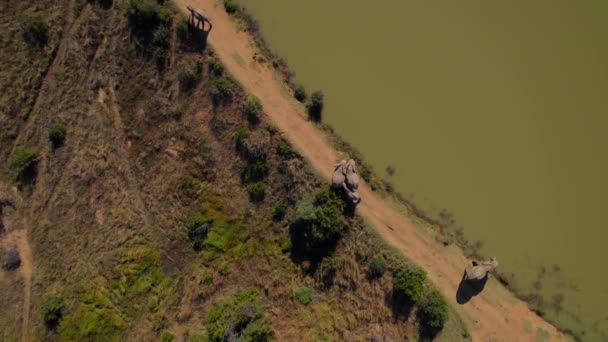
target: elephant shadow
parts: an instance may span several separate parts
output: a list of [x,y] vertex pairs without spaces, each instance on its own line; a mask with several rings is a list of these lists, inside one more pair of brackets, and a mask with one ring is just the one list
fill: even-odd
[[456,294],[456,300],[458,304],[464,304],[468,302],[475,296],[482,292],[487,282],[488,278],[488,274],[480,280],[476,281],[470,281],[465,279],[466,271],[465,271],[461,280],[458,288]]

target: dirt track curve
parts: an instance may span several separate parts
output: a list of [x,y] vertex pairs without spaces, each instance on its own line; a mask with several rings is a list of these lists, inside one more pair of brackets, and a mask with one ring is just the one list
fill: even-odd
[[[568,340],[557,329],[530,310],[527,304],[517,299],[507,290],[495,281],[488,282],[483,292],[463,305],[456,303],[456,293],[467,261],[459,249],[440,245],[430,236],[412,225],[410,221],[370,189],[368,185],[362,184],[359,192],[364,200],[357,210],[369,223],[373,225],[385,240],[396,247],[408,257],[426,269],[430,278],[442,291],[465,322],[475,341],[534,341],[537,337],[549,335],[551,340]],[[325,134],[305,119],[303,106],[286,95],[280,80],[275,79],[275,72],[266,64],[260,64],[253,59],[255,51],[252,44],[252,37],[244,32],[240,32],[225,11],[218,0],[175,0],[186,14],[186,6],[190,4],[202,10],[211,20],[213,27],[208,39],[215,52],[235,79],[242,84],[246,91],[260,98],[266,114],[285,138],[289,140],[322,176],[329,180],[334,166],[342,158],[329,143]]]

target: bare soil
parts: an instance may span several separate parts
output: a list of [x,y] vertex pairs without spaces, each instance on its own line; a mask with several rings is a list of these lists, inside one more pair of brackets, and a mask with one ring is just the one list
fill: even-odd
[[[478,341],[533,341],[537,339],[562,340],[568,339],[553,326],[531,311],[527,304],[517,299],[505,288],[492,279],[480,294],[464,304],[457,304],[456,295],[464,269],[468,262],[461,250],[455,247],[445,247],[436,242],[430,233],[414,226],[411,221],[371,189],[366,183],[359,188],[363,201],[357,210],[378,232],[388,243],[398,248],[401,252],[427,270],[430,277],[449,299],[453,307],[466,323],[473,338]],[[209,36],[209,42],[228,70],[246,91],[259,97],[263,105],[265,113],[278,129],[325,179],[329,179],[334,165],[346,156],[340,155],[330,144],[325,133],[306,120],[304,106],[287,96],[283,82],[276,77],[276,72],[270,65],[258,63],[253,57],[257,52],[248,33],[239,31],[220,3],[213,0],[175,0],[186,14],[186,5],[190,4],[202,10],[211,18],[213,28]]]

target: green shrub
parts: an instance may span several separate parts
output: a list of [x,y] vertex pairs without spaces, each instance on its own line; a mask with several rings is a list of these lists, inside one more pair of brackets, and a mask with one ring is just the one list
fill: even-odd
[[212,57],[208,58],[209,69],[212,74],[218,76],[222,75],[224,68],[223,64],[217,59]]
[[249,131],[245,128],[240,128],[238,129],[237,129],[234,135],[235,144],[235,148],[237,149],[241,149],[245,140],[249,137]]
[[41,309],[43,316],[43,320],[47,328],[53,330],[57,327],[59,323],[63,316],[64,306],[62,299],[55,297],[49,297],[43,301]]
[[43,46],[47,44],[48,40],[48,34],[49,28],[46,22],[40,17],[29,17],[24,20],[22,25],[23,35],[25,41],[29,44],[33,46]]
[[284,202],[280,202],[274,207],[272,216],[273,220],[278,221],[283,219],[285,215],[287,208],[286,204]]
[[327,287],[331,286],[335,277],[337,271],[340,264],[339,258],[334,257],[325,257],[319,264],[315,272],[315,277],[316,281],[322,284]]
[[224,3],[224,7],[227,13],[231,14],[237,11],[238,7],[233,1],[234,0],[224,0],[223,5]]
[[247,189],[248,189],[249,196],[251,200],[255,202],[259,202],[263,200],[265,195],[266,185],[266,183],[262,181],[257,181],[257,182],[250,184]]
[[302,304],[307,305],[313,303],[314,291],[312,288],[307,287],[303,287],[297,290],[295,295],[297,300]]
[[413,302],[417,302],[421,298],[423,291],[426,278],[426,273],[423,269],[416,267],[401,267],[395,274],[393,280],[394,290],[399,294],[403,294],[410,300]]
[[293,150],[290,145],[283,141],[281,141],[277,146],[277,154],[283,158],[288,158],[292,156],[293,154]]
[[189,46],[191,43],[194,37],[193,33],[190,27],[189,19],[184,16],[180,16],[180,17],[176,25],[176,34],[182,46]]
[[420,321],[424,330],[429,333],[434,333],[442,329],[449,317],[449,308],[445,298],[438,290],[434,289],[429,292],[421,302],[419,306],[418,314],[420,318]]
[[299,85],[295,88],[294,93],[294,98],[300,102],[304,102],[306,99],[307,95],[305,89],[302,85]]
[[64,124],[60,123],[55,123],[48,128],[48,132],[49,138],[52,143],[54,147],[58,147],[62,145],[63,145],[64,141],[65,141],[66,131]]
[[180,86],[181,90],[188,91],[192,90],[198,81],[199,76],[192,71],[185,68],[181,68],[178,72],[177,76]]
[[322,113],[324,105],[324,96],[321,91],[317,91],[311,94],[307,107],[310,119],[317,122],[320,122],[322,118]]
[[380,277],[385,273],[386,269],[387,268],[385,259],[381,256],[376,256],[371,260],[370,265],[370,274],[375,277]]
[[234,91],[234,84],[229,80],[223,77],[215,77],[211,83],[211,94],[216,101],[221,100],[226,100],[230,99]]
[[208,233],[213,224],[213,220],[206,217],[199,212],[192,217],[188,221],[187,225],[188,233],[188,237],[193,244],[193,248],[197,251],[199,251],[202,249]]
[[306,197],[298,202],[292,223],[292,227],[299,232],[300,238],[309,240],[315,244],[325,244],[334,242],[342,233],[345,227],[346,222],[343,213],[345,205],[342,199],[327,185],[325,185],[314,192],[312,197]]
[[169,46],[170,36],[171,32],[169,28],[161,25],[156,28],[153,32],[153,43],[158,46],[167,47]]
[[249,122],[252,123],[257,123],[259,120],[259,115],[262,109],[262,105],[259,99],[259,98],[254,95],[249,95],[246,101],[245,108],[245,113],[247,116]]
[[161,341],[164,342],[170,342],[174,341],[175,337],[170,331],[165,330],[161,335]]
[[161,23],[161,16],[160,14],[161,8],[157,2],[153,0],[128,0],[128,10],[129,24],[134,34],[140,39],[147,40],[150,38],[150,33],[154,31]]
[[253,162],[245,162],[241,169],[241,179],[245,182],[259,181],[264,179],[268,172],[268,163],[265,159],[261,159]]
[[18,147],[13,154],[9,160],[8,163],[9,168],[17,180],[25,181],[30,180],[34,176],[36,169],[37,161],[37,157],[36,153],[29,149],[25,147]]
[[254,288],[237,293],[232,300],[222,303],[214,304],[207,315],[208,342],[221,342],[230,340],[236,337],[236,341],[250,341],[263,342],[271,340],[270,326],[270,322],[265,316],[262,307],[259,302],[257,292]]

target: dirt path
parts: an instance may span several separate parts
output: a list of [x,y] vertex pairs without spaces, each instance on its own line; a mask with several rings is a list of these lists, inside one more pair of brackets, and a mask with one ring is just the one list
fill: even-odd
[[[467,261],[460,250],[454,247],[443,247],[428,234],[413,226],[410,221],[370,189],[365,183],[359,189],[363,200],[357,211],[374,226],[384,239],[427,270],[430,278],[443,292],[467,325],[475,341],[533,341],[537,339],[568,340],[552,326],[540,318],[528,308],[527,304],[519,300],[495,281],[489,281],[482,293],[463,305],[456,303],[456,293]],[[305,119],[303,106],[288,96],[279,80],[275,79],[275,72],[265,64],[259,64],[253,60],[254,51],[251,37],[243,32],[239,32],[229,16],[225,12],[220,2],[213,0],[176,0],[177,4],[186,13],[185,6],[191,4],[202,10],[211,18],[213,29],[209,36],[209,42],[234,78],[240,82],[246,91],[259,97],[266,113],[276,127],[300,152],[323,177],[329,179],[334,165],[342,158],[328,142],[325,135]]]

